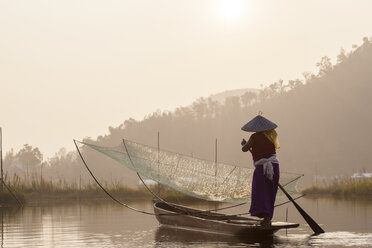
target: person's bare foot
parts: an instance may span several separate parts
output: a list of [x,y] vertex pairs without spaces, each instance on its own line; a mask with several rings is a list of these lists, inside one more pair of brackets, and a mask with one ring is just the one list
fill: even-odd
[[260,225],[263,227],[271,227],[271,220],[269,216],[265,216],[263,220],[261,221]]
[[271,220],[267,219],[265,219],[261,221],[260,225],[263,227],[271,227]]

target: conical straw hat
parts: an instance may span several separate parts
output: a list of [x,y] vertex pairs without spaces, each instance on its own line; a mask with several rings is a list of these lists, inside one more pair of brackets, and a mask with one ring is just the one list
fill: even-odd
[[278,126],[277,125],[269,120],[260,115],[258,115],[250,121],[241,128],[243,131],[252,132],[260,132],[269,130],[274,129]]

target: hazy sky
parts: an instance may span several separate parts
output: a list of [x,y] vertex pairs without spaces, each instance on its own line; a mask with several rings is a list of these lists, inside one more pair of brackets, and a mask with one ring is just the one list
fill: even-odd
[[108,132],[108,126],[117,126],[130,117],[141,120],[145,115],[158,110],[172,110],[181,105],[187,105],[200,96],[206,97],[212,94],[231,89],[260,87],[260,84],[267,85],[279,79],[301,78],[304,71],[315,70],[315,64],[325,54],[334,60],[341,47],[349,51],[353,44],[360,44],[364,36],[371,36],[372,11],[372,1],[352,0],[245,0],[210,0],[160,0],[104,0],[31,0],[0,0],[0,125],[3,129],[3,148],[6,152],[12,147],[18,150],[25,142],[38,147],[46,157],[50,157],[62,147],[73,149],[72,138],[81,139],[87,136],[94,138]]

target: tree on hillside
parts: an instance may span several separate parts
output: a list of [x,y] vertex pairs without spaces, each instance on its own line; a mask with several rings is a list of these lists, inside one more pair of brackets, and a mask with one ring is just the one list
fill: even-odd
[[229,115],[234,113],[241,108],[240,98],[237,96],[230,96],[225,99],[224,109],[225,113]]
[[71,152],[67,152],[66,148],[61,148],[53,157],[48,160],[48,169],[45,174],[46,174],[45,178],[49,179],[52,178],[55,182],[56,180],[60,181],[76,181],[80,175],[83,168],[80,164],[80,159],[75,151]]
[[289,91],[294,89],[299,86],[303,85],[303,81],[299,80],[301,79],[296,79],[294,80],[289,80],[288,83],[287,87]]
[[305,83],[307,83],[311,81],[315,78],[315,75],[311,72],[303,72],[303,76],[305,79]]
[[201,120],[208,116],[209,115],[207,109],[208,109],[208,105],[205,99],[205,98],[202,97],[198,99],[192,104],[192,109],[195,114],[195,116],[197,120]]
[[347,55],[346,57],[345,50],[342,48],[341,47],[339,55],[337,57],[337,63],[342,63],[347,60]]
[[278,92],[279,94],[283,94],[285,92],[285,88],[286,88],[284,84],[284,82],[281,78],[279,81],[275,83],[277,86]]
[[14,150],[12,149],[8,152],[7,152],[4,158],[3,164],[4,162],[4,167],[11,167],[16,166],[16,157],[14,153]]
[[23,174],[23,168],[21,168],[15,154],[13,149],[12,149],[8,152],[7,152],[4,158],[3,162],[5,174],[8,176],[12,176],[15,174]]
[[208,111],[209,111],[212,118],[216,118],[220,113],[221,109],[221,104],[217,101],[213,100],[212,98],[208,98],[207,101],[208,107]]
[[247,108],[251,103],[252,105],[253,100],[256,98],[257,94],[251,91],[248,91],[244,93],[241,97],[241,101],[243,105],[244,108]]
[[31,172],[36,170],[40,166],[43,161],[43,156],[38,147],[34,148],[30,145],[28,144],[24,144],[23,148],[17,153],[15,157],[18,161],[20,165],[23,169],[27,169]]
[[333,66],[332,65],[330,57],[324,56],[320,59],[322,60],[315,65],[319,68],[318,77],[321,77],[328,73],[328,72],[332,70]]

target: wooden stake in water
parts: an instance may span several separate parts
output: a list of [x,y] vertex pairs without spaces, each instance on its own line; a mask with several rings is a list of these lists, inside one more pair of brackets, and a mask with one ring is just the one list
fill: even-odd
[[[286,222],[288,222],[288,206],[286,209]],[[286,229],[286,236],[287,234],[287,227]]]
[[[0,126],[0,158],[1,174],[1,182],[3,182],[3,166],[2,151],[2,129]],[[1,193],[3,190],[3,183],[1,183],[1,187],[0,185]]]
[[215,178],[217,175],[217,157],[218,145],[218,141],[216,137],[215,144]]
[[[160,148],[160,133],[158,130],[157,139],[157,144],[158,154],[159,156]],[[158,159],[159,161],[159,157],[158,155]]]
[[43,167],[41,163],[40,168],[40,185],[41,185],[43,181],[42,176],[42,167]]
[[27,160],[26,167],[26,179],[28,183],[29,181],[29,167],[28,162]]
[[[160,173],[159,164],[160,160],[159,162],[160,156],[159,158],[160,152],[160,133],[158,130],[157,138],[157,142],[158,158],[158,180],[159,182]],[[157,192],[160,197],[160,183],[158,182],[157,184],[158,192]]]

